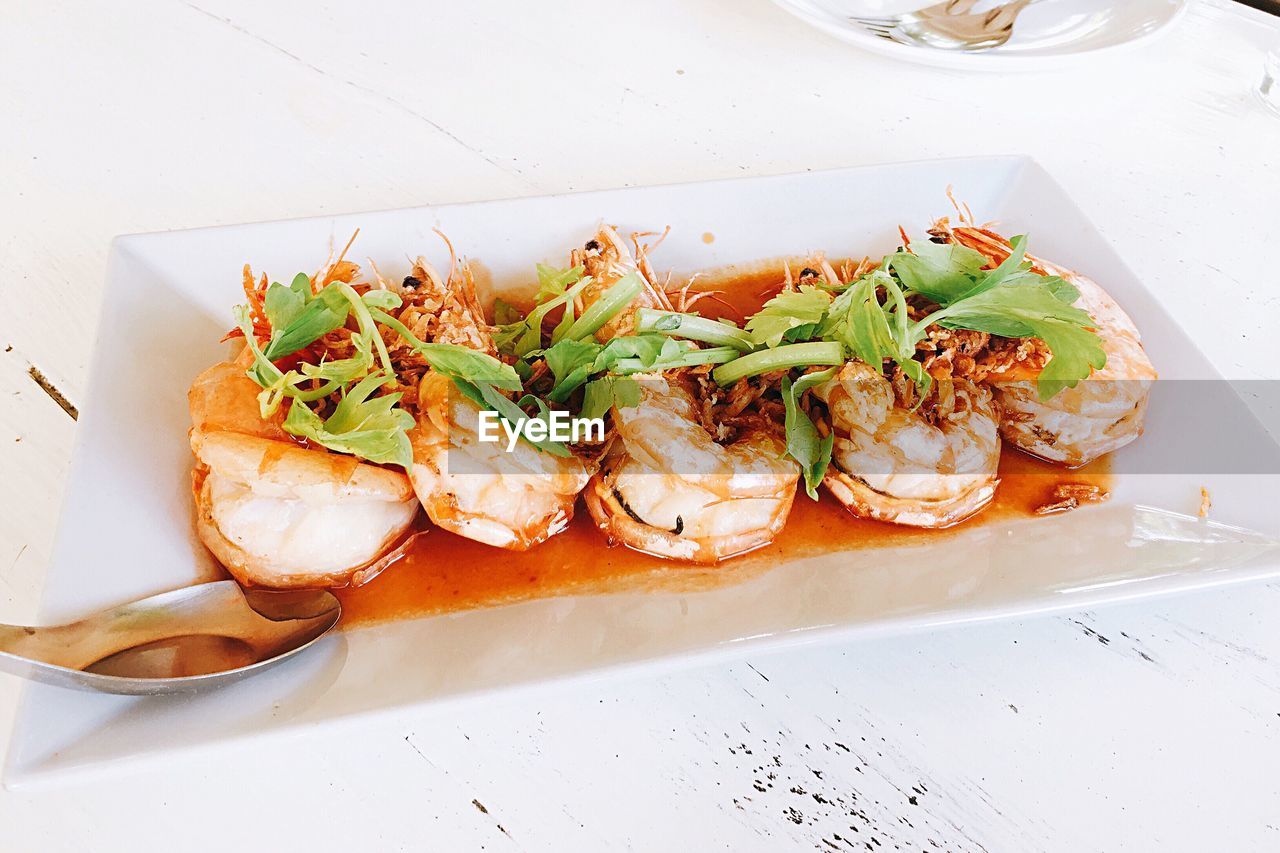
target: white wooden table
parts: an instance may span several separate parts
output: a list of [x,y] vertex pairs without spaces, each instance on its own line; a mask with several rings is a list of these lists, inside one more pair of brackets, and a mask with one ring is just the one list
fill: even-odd
[[[809,30],[763,0],[664,0],[655,4],[521,3],[264,4],[241,0],[96,4],[53,1],[0,7],[0,568],[0,622],[33,620],[76,424],[40,383],[75,403],[83,397],[108,240],[114,234],[344,211],[973,154],[1030,153],[1051,170],[1230,378],[1277,378],[1273,331],[1280,315],[1275,247],[1280,199],[1280,121],[1253,101],[1264,46],[1280,46],[1280,25],[1227,5],[1197,5],[1169,36],[1143,49],[1028,76],[971,75],[904,65],[861,53]],[[57,790],[0,796],[0,849],[305,849],[518,850],[709,849],[1280,850],[1280,587],[1272,584],[1090,613],[791,653],[659,678],[580,685],[477,708],[394,714],[339,741],[318,736],[220,750]],[[7,731],[18,685],[0,679],[0,731]]]

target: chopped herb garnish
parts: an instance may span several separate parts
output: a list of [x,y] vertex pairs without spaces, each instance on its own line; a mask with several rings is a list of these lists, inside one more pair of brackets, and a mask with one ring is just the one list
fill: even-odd
[[371,373],[344,392],[336,408],[328,418],[323,419],[298,399],[292,403],[282,426],[286,432],[315,442],[329,449],[358,456],[372,462],[400,465],[407,470],[413,462],[407,432],[414,424],[414,417],[397,405],[401,397],[399,393],[370,396],[381,386],[392,379],[383,373]]
[[1009,257],[992,271],[976,269],[973,249],[945,254],[939,250],[962,247],[924,243],[915,248],[927,258],[923,263],[904,252],[897,252],[889,262],[911,292],[917,292],[941,306],[912,325],[911,338],[923,338],[927,326],[935,323],[945,328],[974,330],[1010,338],[1038,338],[1044,342],[1052,355],[1038,377],[1039,398],[1047,400],[1105,366],[1106,356],[1089,313],[1071,304],[1078,298],[1078,290],[1057,276],[1045,276],[1034,273],[1025,259],[1026,236],[1013,237]]
[[754,342],[748,333],[724,320],[711,320],[694,314],[673,312],[647,308],[641,308],[636,311],[637,332],[654,332],[718,346],[730,346],[747,353],[753,348]]
[[829,432],[824,438],[807,414],[800,407],[799,400],[805,392],[835,375],[836,369],[831,368],[825,371],[805,374],[793,384],[788,376],[783,378],[781,389],[785,410],[785,431],[787,454],[799,464],[804,478],[806,492],[811,499],[818,500],[817,487],[822,481],[831,461],[835,434]]
[[754,315],[747,321],[746,326],[752,343],[757,346],[778,347],[784,339],[790,341],[809,340],[824,319],[832,300],[830,294],[812,285],[806,284],[793,291],[784,291],[773,297]]

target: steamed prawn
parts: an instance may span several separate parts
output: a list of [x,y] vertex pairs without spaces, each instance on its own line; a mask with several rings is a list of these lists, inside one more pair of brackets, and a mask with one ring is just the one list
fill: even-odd
[[[697,417],[694,377],[683,371],[637,375],[641,395],[636,406],[615,406],[612,411],[616,439],[583,496],[598,527],[612,539],[649,554],[710,564],[768,543],[782,530],[790,511],[799,475],[798,466],[784,458],[785,442],[776,423],[761,414],[739,417],[730,436],[713,435]],[[589,303],[626,275],[640,273],[645,287],[629,306],[596,333],[601,341],[634,330],[634,308],[672,309],[666,296],[653,282],[642,251],[639,264],[613,228],[605,226],[576,256],[593,280],[583,302]]]
[[260,389],[244,374],[250,360],[242,354],[236,361],[216,364],[196,378],[188,394],[192,421],[190,440],[196,461],[193,478],[198,536],[214,555],[242,584],[275,587],[339,586],[364,582],[381,568],[379,561],[408,532],[419,506],[405,473],[298,443],[280,428],[278,420],[263,420],[256,399]]
[[[521,441],[509,453],[502,444],[479,440],[481,406],[455,389],[447,377],[427,370],[417,389],[417,424],[409,436],[414,458],[409,478],[431,521],[444,529],[487,544],[513,550],[527,550],[565,529],[573,515],[576,498],[591,475],[591,466],[576,456],[553,456]],[[405,296],[407,307],[400,317],[423,341],[454,344],[496,357],[491,327],[485,321],[468,264],[454,260],[447,278],[442,276],[420,257],[413,269]]]
[[898,400],[892,381],[861,361],[849,361],[830,379],[814,387],[813,394],[827,406],[829,427],[834,435],[831,465],[823,481],[830,493],[854,514],[886,522],[923,527],[945,527],[964,520],[984,508],[994,498],[1000,454],[1000,442],[991,392],[963,379],[936,382],[929,405],[914,409]]
[[[985,378],[999,406],[1001,435],[1018,448],[1046,460],[1077,467],[1132,442],[1141,434],[1150,391],[1157,374],[1145,351],[1137,327],[1117,302],[1099,284],[1080,274],[1028,255],[1034,273],[1060,277],[1080,292],[1075,305],[1089,313],[1096,324],[1095,331],[1106,357],[1104,366],[1093,370],[1087,378],[1047,400],[1040,400],[1035,380],[1047,356],[1034,340],[1021,343],[1008,361],[988,371]],[[965,224],[952,228],[943,219],[930,233],[940,240],[953,241],[984,254],[994,266],[1009,257],[1010,244],[992,231]]]

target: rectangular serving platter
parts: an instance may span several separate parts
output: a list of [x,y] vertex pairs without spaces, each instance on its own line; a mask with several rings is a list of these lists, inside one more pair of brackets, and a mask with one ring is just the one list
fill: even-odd
[[[1280,576],[1280,517],[1267,502],[1280,485],[1275,466],[1261,473],[1165,470],[1139,455],[1186,442],[1186,414],[1156,391],[1143,439],[1117,455],[1113,498],[1105,504],[1052,518],[977,524],[947,536],[901,547],[868,547],[793,560],[739,583],[702,591],[655,591],[560,597],[344,631],[293,662],[219,691],[179,697],[132,698],[74,692],[32,683],[23,693],[4,778],[8,786],[46,782],[119,762],[243,737],[318,736],[318,725],[430,702],[471,699],[494,691],[610,672],[651,671],[782,647],[1069,609]],[[1027,158],[1001,157],[862,167],[834,171],[388,211],[121,237],[112,246],[100,330],[41,617],[49,622],[219,575],[192,531],[186,391],[194,375],[221,357],[244,262],[278,280],[315,268],[358,227],[353,260],[371,259],[387,275],[404,275],[414,253],[446,261],[434,228],[441,228],[479,270],[489,294],[529,290],[534,262],[559,263],[604,220],[624,231],[672,229],[654,263],[680,273],[823,249],[834,257],[884,253],[899,245],[898,225],[919,236],[935,217],[951,213],[946,189],[1009,234],[1029,233],[1033,252],[1094,277],[1135,317],[1162,380],[1197,380],[1222,391],[1212,366],[1043,169]],[[1214,409],[1256,438],[1258,425],[1229,393]],[[1213,522],[1196,518],[1202,486],[1213,494]]]

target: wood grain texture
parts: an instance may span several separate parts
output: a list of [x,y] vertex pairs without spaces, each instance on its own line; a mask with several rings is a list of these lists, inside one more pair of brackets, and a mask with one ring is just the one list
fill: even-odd
[[[235,0],[118,5],[54,2],[0,7],[0,117],[0,305],[0,622],[33,621],[75,431],[72,419],[31,378],[33,367],[73,405],[84,397],[108,242],[119,233],[422,204],[974,154],[1031,153],[1047,166],[1228,377],[1277,379],[1271,331],[1280,317],[1272,250],[1280,182],[1280,123],[1253,100],[1264,47],[1280,47],[1280,27],[1222,4],[1198,4],[1173,33],[1145,49],[1092,59],[1068,69],[1010,77],[941,71],[874,58],[817,34],[762,0],[603,4],[266,4]],[[661,678],[601,681],[477,707],[396,714],[344,728],[339,736],[223,749],[41,794],[0,794],[4,849],[160,849],[179,836],[193,849],[325,848],[547,850],[1259,850],[1280,848],[1280,631],[1280,588],[1272,584],[1092,613],[795,652]],[[7,729],[17,685],[0,681],[0,727]]]

